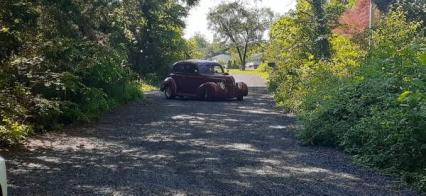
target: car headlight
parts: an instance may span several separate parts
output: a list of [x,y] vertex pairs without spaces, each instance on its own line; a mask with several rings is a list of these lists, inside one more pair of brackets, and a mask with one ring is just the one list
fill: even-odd
[[220,88],[224,90],[226,87],[224,82],[218,82],[220,83],[216,83],[218,84]]

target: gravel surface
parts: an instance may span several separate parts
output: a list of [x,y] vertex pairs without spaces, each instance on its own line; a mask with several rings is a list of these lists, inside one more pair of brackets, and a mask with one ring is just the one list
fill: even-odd
[[[404,187],[392,177],[383,176],[371,170],[353,165],[349,157],[334,149],[299,145],[295,137],[295,121],[293,116],[275,109],[272,97],[266,93],[265,82],[257,76],[236,76],[237,80],[247,81],[251,85],[250,94],[243,102],[229,101],[165,100],[159,92],[148,93],[145,101],[129,104],[107,114],[98,122],[78,128],[69,128],[60,133],[51,133],[31,139],[26,146],[19,150],[0,152],[7,160],[11,195],[416,195],[416,193]],[[253,81],[261,81],[257,86]]]

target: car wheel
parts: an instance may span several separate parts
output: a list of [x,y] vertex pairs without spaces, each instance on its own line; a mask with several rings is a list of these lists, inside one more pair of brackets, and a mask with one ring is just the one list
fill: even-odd
[[203,99],[206,100],[211,100],[212,97],[210,91],[207,89],[204,90]]
[[243,96],[238,96],[237,99],[239,101],[243,101]]
[[165,94],[166,99],[173,99],[175,96],[173,92],[173,88],[172,90],[171,86],[166,86],[164,92],[164,96]]

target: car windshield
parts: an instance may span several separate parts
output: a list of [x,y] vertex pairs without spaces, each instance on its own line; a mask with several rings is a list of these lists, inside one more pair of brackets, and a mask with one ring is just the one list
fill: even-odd
[[224,74],[224,71],[221,65],[220,64],[210,63],[201,63],[203,64],[198,64],[199,73],[202,74],[206,74],[210,75],[217,74]]

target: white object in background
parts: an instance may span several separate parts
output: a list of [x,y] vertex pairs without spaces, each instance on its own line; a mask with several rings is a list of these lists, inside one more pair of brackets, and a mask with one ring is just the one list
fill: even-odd
[[1,192],[1,196],[7,196],[7,182],[6,169],[6,165],[5,161],[1,156],[0,158],[0,184]]

